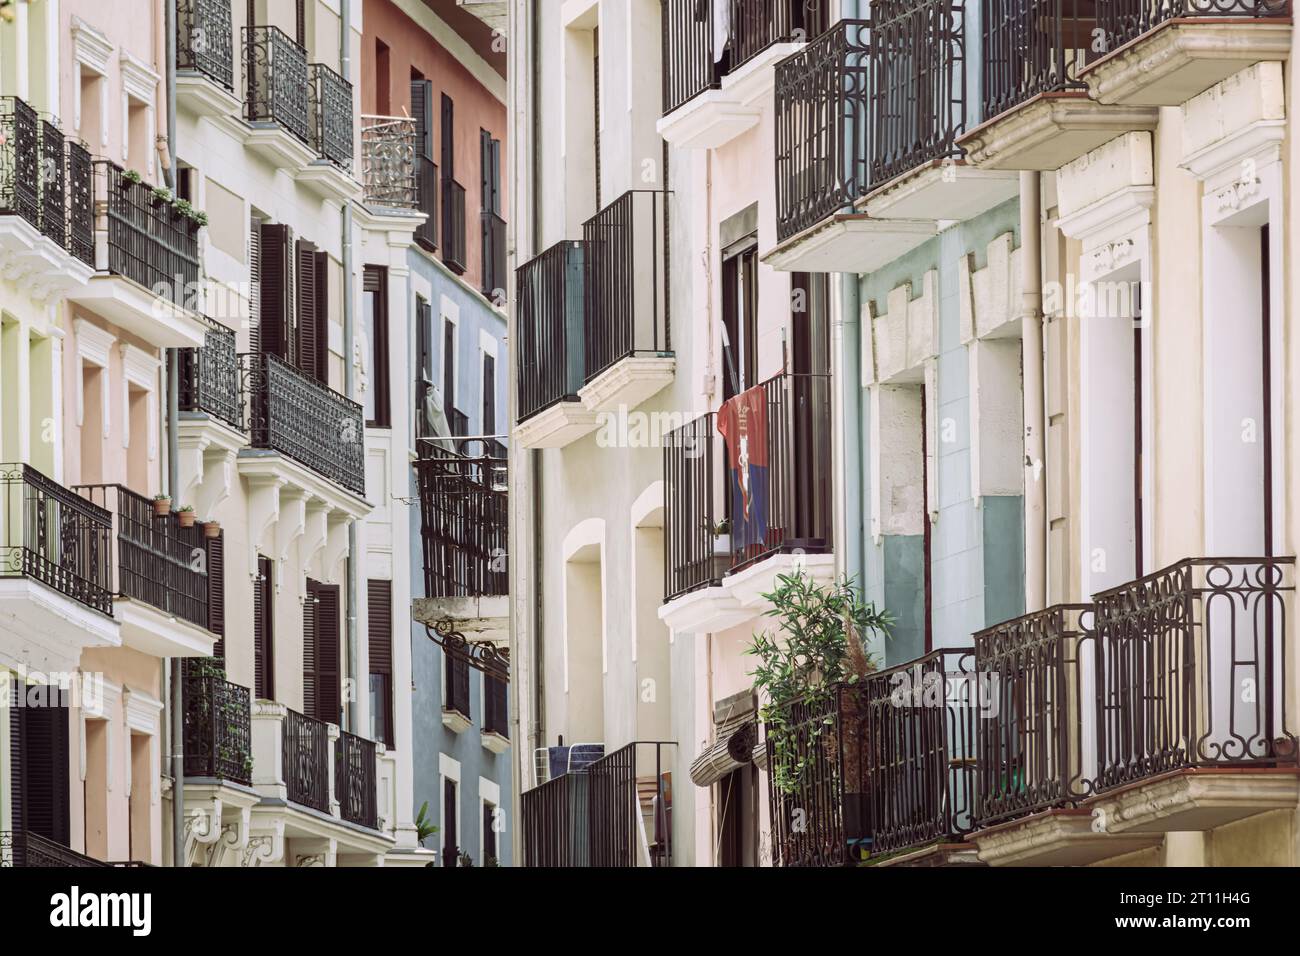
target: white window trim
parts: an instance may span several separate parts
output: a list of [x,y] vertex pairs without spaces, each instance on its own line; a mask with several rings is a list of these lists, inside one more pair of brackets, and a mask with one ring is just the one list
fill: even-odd
[[[108,76],[113,47],[107,36],[74,15],[71,21],[74,61],[99,77],[101,148],[107,148],[109,140],[108,107],[109,103]],[[80,73],[79,69],[73,91],[74,99],[74,129],[81,130],[82,111]],[[26,5],[20,5],[20,11]]]
[[456,408],[456,394],[462,373],[453,359],[460,352],[460,309],[456,302],[445,294],[441,296],[439,309],[440,319],[437,331],[439,335],[438,347],[440,358],[438,388],[446,381],[448,355],[445,346],[445,326],[449,323],[453,326],[451,395],[443,395],[444,407]]
[[[446,820],[445,781],[450,780],[456,784],[457,797],[456,804],[456,827],[459,845],[461,836],[461,809],[464,802],[460,762],[440,752],[439,757],[439,787],[438,794],[439,816],[439,853],[444,849],[447,831]],[[446,860],[441,861],[445,866]]]
[[[478,803],[479,837],[478,845],[480,858],[478,862],[481,867],[486,862],[485,851],[484,808],[489,804],[498,810],[501,810],[500,786],[495,782],[481,776],[478,779],[479,798]],[[498,840],[497,848],[499,861],[502,840]]]
[[119,58],[121,81],[122,113],[122,161],[128,161],[130,148],[130,112],[132,99],[141,104],[146,109],[146,172],[151,176],[155,173],[156,150],[150,147],[156,136],[156,91],[162,78],[143,61],[126,51],[122,51]]
[[158,403],[153,399],[157,393],[157,383],[161,362],[159,358],[129,344],[120,345],[122,361],[122,400],[123,448],[130,448],[131,429],[130,388],[133,384],[149,393],[147,437],[149,462],[156,460],[158,453]]
[[[493,357],[496,376],[500,375],[499,343],[485,330],[479,329],[479,395],[477,411],[479,418],[479,433],[486,435],[487,431],[486,422],[482,421],[482,411],[485,406],[487,397],[487,383],[483,372],[485,356]],[[499,423],[494,423],[493,432],[500,431]]]
[[108,439],[110,432],[110,410],[109,357],[116,338],[110,333],[85,319],[78,319],[73,322],[77,345],[78,373],[75,382],[76,420],[79,428],[84,425],[85,412],[84,391],[84,365],[89,364],[101,369],[101,413],[102,439]]

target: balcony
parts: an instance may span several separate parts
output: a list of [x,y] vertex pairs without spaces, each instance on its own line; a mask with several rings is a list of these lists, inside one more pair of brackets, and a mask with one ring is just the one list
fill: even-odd
[[[829,376],[784,374],[762,383],[764,420],[758,427],[766,433],[767,471],[752,471],[748,521],[736,521],[745,509],[745,499],[720,436],[715,415],[703,416],[664,437],[665,522],[665,602],[658,615],[674,630],[684,633],[713,633],[762,615],[776,576],[800,566],[816,579],[828,579],[832,571],[831,538],[831,382]],[[719,532],[725,521],[731,526],[727,532]]]
[[238,432],[243,430],[240,388],[240,363],[236,345],[236,332],[221,324],[208,320],[202,348],[180,349],[179,403],[181,412],[193,415],[206,415],[219,420]]
[[483,211],[481,215],[482,261],[483,272],[480,289],[486,298],[499,308],[503,308],[506,301],[508,284],[506,234],[506,222],[498,213]]
[[417,210],[419,206],[419,194],[416,173],[416,132],[414,118],[368,115],[362,115],[362,148],[364,201],[367,205],[406,210]]
[[1083,77],[1086,67],[1098,59],[1096,32],[1106,14],[1094,0],[1008,0],[1005,15],[985,25],[982,42],[984,122],[959,140],[971,162],[983,168],[1013,170],[1054,170],[1125,132],[1155,129],[1157,110],[1144,106],[1106,106],[1090,98]]
[[445,450],[433,442],[421,442],[421,457],[415,464],[421,511],[421,536],[424,555],[425,595],[430,598],[479,598],[505,596],[508,592],[507,536],[507,461],[499,458],[469,457]]
[[504,680],[485,673],[484,680],[484,718],[481,730],[481,745],[492,753],[501,754],[509,748],[509,684]]
[[415,210],[426,215],[425,221],[415,230],[415,240],[422,248],[431,253],[437,251],[438,243],[439,215],[439,200],[440,182],[437,164],[427,157],[417,154],[415,162],[415,174],[417,201]]
[[471,666],[468,658],[463,652],[447,649],[443,656],[444,668],[444,697],[442,705],[442,724],[453,733],[462,733],[472,726],[472,711],[470,701],[470,676]]
[[246,144],[277,167],[300,170],[316,158],[317,152],[312,144],[313,94],[306,50],[276,26],[251,26],[242,28],[243,74],[245,79],[244,118],[252,128]]
[[466,192],[464,187],[453,179],[444,177],[441,184],[442,194],[442,213],[441,224],[442,246],[442,262],[453,272],[458,275],[463,275],[467,267],[467,231],[465,203],[466,199]]
[[763,259],[775,268],[790,271],[871,272],[937,234],[943,223],[968,220],[1018,194],[1016,175],[975,169],[964,163],[956,141],[974,114],[967,92],[963,7],[952,0],[924,0],[915,4],[888,0],[875,6],[872,21],[843,20],[776,67],[777,247]]
[[111,867],[115,864],[103,862],[82,854],[31,831],[16,830],[12,831],[0,831],[0,868],[88,868]]
[[96,263],[99,273],[87,285],[68,294],[70,299],[158,348],[197,347],[203,343],[207,324],[199,315],[200,295],[199,222],[183,213],[155,187],[129,176],[120,166],[105,160],[94,161]]
[[57,126],[39,118],[31,106],[14,96],[0,98],[0,252],[6,259],[6,278],[24,284],[32,298],[40,302],[58,298],[88,281],[93,271],[93,225],[88,243],[86,215],[92,203],[88,153],[77,143],[65,140]]
[[560,448],[595,430],[597,424],[595,413],[585,407],[578,395],[586,379],[583,355],[587,245],[580,241],[563,241],[518,268],[516,275],[520,346],[516,354],[518,365],[518,413],[517,440],[526,448]]
[[379,830],[377,795],[378,767],[376,742],[342,731],[335,742],[335,791],[339,805],[339,813],[343,820],[373,830]]
[[671,867],[673,859],[671,785],[675,743],[636,741],[582,768],[559,776],[521,794],[524,865],[531,867]]
[[820,34],[830,25],[827,0],[665,0],[662,9],[663,39],[663,98],[665,113],[658,130],[670,144],[687,149],[717,149],[758,124],[773,87],[772,65],[799,48],[807,38]]
[[83,648],[121,645],[119,624],[113,620],[113,572],[112,519],[109,512],[56,483],[26,463],[0,466],[0,619],[5,622],[0,630],[0,663],[7,667],[46,672],[76,671]]
[[183,679],[184,723],[184,773],[187,778],[204,778],[250,786],[252,781],[251,703],[249,689],[225,680],[219,670],[214,671],[208,662],[190,662]]
[[224,116],[237,114],[240,110],[240,102],[234,91],[233,20],[230,0],[178,0],[176,14],[176,47],[177,65],[176,95],[179,106],[197,115]]
[[268,352],[242,356],[244,386],[249,412],[249,434],[252,449],[279,453],[328,482],[359,498],[365,495],[364,440],[364,420],[361,406],[300,372]]
[[121,624],[122,643],[155,657],[206,657],[212,654],[216,636],[210,630],[210,601],[207,568],[208,547],[201,524],[182,528],[178,512],[157,515],[153,501],[120,485],[76,485],[73,490],[111,515],[117,551],[114,592],[114,616]]
[[1098,6],[1096,26],[1106,39],[1106,54],[1088,65],[1080,74],[1092,95],[1099,103],[1129,106],[1178,106],[1228,77],[1259,62],[1286,60],[1291,51],[1291,5],[1289,0],[1264,0],[1260,2],[1215,2],[1211,0],[1172,0],[1155,4],[1134,0],[1113,0]]
[[309,117],[310,143],[318,158],[297,172],[294,178],[310,188],[323,198],[342,203],[362,198],[362,187],[352,175],[355,147],[354,134],[353,87],[347,80],[324,64],[313,63],[308,66],[309,84]]
[[281,725],[284,778],[287,798],[290,802],[325,813],[330,813],[330,725],[287,708]]

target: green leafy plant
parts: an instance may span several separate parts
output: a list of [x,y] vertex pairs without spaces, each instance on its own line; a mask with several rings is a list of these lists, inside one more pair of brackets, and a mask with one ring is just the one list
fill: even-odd
[[464,868],[474,868],[474,862],[471,856],[467,853],[462,851],[459,855],[458,860],[458,866]]
[[180,513],[194,513],[194,506],[186,504],[177,509]]
[[126,182],[139,185],[144,181],[142,176],[136,169],[128,169],[122,175],[122,179]]
[[494,855],[487,855],[484,857],[483,868],[500,868],[499,860]]
[[[821,721],[799,725],[794,713],[796,703],[805,715],[826,712],[840,685],[854,686],[878,667],[864,645],[869,634],[888,636],[893,619],[862,599],[850,580],[820,585],[801,569],[789,575],[778,575],[775,590],[764,596],[772,606],[764,613],[778,622],[775,632],[757,632],[745,651],[759,660],[751,675],[763,701],[759,714],[773,752],[769,771],[774,786],[785,795],[797,793],[805,772],[811,767],[813,750],[830,742],[828,734],[838,733],[836,719],[829,714]],[[847,695],[848,707],[856,707],[856,695]],[[845,747],[845,753],[856,753],[857,747]],[[852,767],[841,771],[852,777]]]
[[428,818],[429,808],[428,800],[421,805],[414,823],[417,833],[417,842],[423,844],[424,840],[432,836],[438,832],[439,828]]
[[209,221],[208,215],[203,211],[199,210],[195,210],[189,217],[193,222],[202,227],[208,225]]
[[158,501],[169,501],[172,499],[168,493],[159,493],[154,496],[153,500]]
[[706,521],[706,525],[712,535],[716,536],[729,534],[731,531],[731,523],[729,518],[724,518],[715,525],[709,526]]
[[152,192],[152,196],[155,202],[161,204],[170,204],[172,201],[172,194],[170,190],[164,187],[155,187]]

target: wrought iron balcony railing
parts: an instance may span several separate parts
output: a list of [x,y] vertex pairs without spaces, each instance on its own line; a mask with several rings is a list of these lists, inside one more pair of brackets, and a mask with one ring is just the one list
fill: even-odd
[[87,265],[94,267],[96,263],[95,237],[94,182],[94,163],[91,153],[79,142],[69,139],[66,144],[66,183],[68,198],[67,248],[70,254]]
[[584,240],[586,247],[586,312],[584,346],[587,383],[623,359],[640,355],[662,355],[671,352],[667,287],[667,193],[635,190],[625,193],[584,224]]
[[1094,32],[1097,28],[1098,0],[985,0],[982,12],[983,118],[990,119],[1040,94],[1084,89],[1078,73],[1089,62],[1104,54],[1094,46]]
[[3,145],[0,149],[0,215],[17,215],[36,229],[40,228],[42,206],[40,192],[40,172],[42,156],[40,146],[40,123],[35,110],[23,100],[13,96],[0,98],[0,134],[3,138]]
[[0,464],[0,577],[24,577],[33,579],[95,610],[111,616],[113,575],[112,519],[108,511],[58,484],[27,464]]
[[717,585],[732,563],[729,540],[724,547],[714,532],[722,517],[716,500],[719,472],[714,460],[717,438],[714,413],[708,413],[669,433],[664,440],[665,526],[665,600],[670,600],[701,587]]
[[1193,767],[1296,766],[1298,755],[1295,716],[1288,713],[1289,634],[1288,607],[1294,601],[1294,558],[1193,558],[1094,596],[1096,643],[1094,670],[1097,687],[1095,790],[1102,792],[1167,772]]
[[443,178],[442,183],[442,211],[441,224],[442,246],[441,254],[444,264],[458,275],[463,274],[467,266],[466,192],[464,186],[450,178]]
[[220,323],[209,320],[202,348],[178,350],[180,366],[179,387],[179,406],[181,411],[211,415],[239,430],[243,431],[242,408],[240,396],[240,365],[235,332]]
[[362,115],[362,148],[364,197],[367,204],[400,208],[417,209],[420,202],[416,178],[416,132],[414,119],[409,117]]
[[373,830],[379,829],[377,795],[378,765],[376,742],[342,731],[335,743],[335,791],[342,819]]
[[481,213],[482,261],[482,276],[480,289],[491,302],[504,304],[506,295],[507,283],[506,222],[499,214],[485,211]]
[[178,0],[176,15],[177,41],[176,46],[177,70],[198,72],[227,91],[234,91],[232,10],[230,0]]
[[39,178],[40,202],[40,231],[62,249],[68,249],[68,213],[65,186],[66,173],[65,140],[59,128],[48,120],[42,119],[40,123],[40,155]]
[[195,555],[206,551],[203,528],[196,523],[190,527],[181,527],[178,513],[169,511],[164,517],[156,515],[152,501],[120,485],[75,485],[74,490],[89,501],[106,510],[112,517],[118,552],[116,594],[146,603],[168,614],[204,628],[209,626],[210,600],[205,562],[196,562]]
[[486,673],[484,679],[484,690],[485,694],[483,732],[496,734],[504,738],[509,738],[509,711],[508,694],[509,686],[506,681]]
[[353,91],[351,83],[324,64],[314,63],[309,65],[311,144],[321,157],[347,172],[352,169],[354,157]]
[[420,457],[415,465],[420,502],[426,597],[478,597],[508,594],[507,539],[508,535],[507,462],[504,458],[468,457],[443,449],[436,441],[421,442]]
[[672,865],[670,777],[674,742],[634,742],[584,767],[544,783],[520,795],[525,865],[531,867],[668,867]]
[[251,710],[250,689],[226,680],[219,674],[194,667],[188,668],[183,680],[184,730],[184,772],[187,777],[207,777],[250,785],[252,773]]
[[329,748],[328,724],[287,708],[282,724],[283,772],[288,801],[326,813],[330,813]]
[[427,157],[417,154],[415,168],[417,199],[416,211],[426,214],[426,220],[415,230],[415,240],[428,251],[435,251],[438,246],[440,181],[437,164]]
[[95,160],[96,200],[102,220],[101,229],[105,238],[107,271],[129,279],[180,307],[194,308],[200,273],[198,223],[155,194],[152,186],[128,178],[120,166],[105,160]]
[[278,451],[358,496],[365,494],[364,445],[364,414],[361,406],[298,371],[268,352],[242,355],[245,393],[249,412],[249,433],[252,447]]
[[17,830],[0,831],[0,868],[87,868],[110,867],[115,864],[103,862],[87,856],[31,831]]
[[562,401],[578,401],[577,395],[585,380],[583,351],[587,245],[580,241],[562,241],[520,267],[516,274],[519,322],[518,377],[518,414],[521,422]]
[[245,85],[244,118],[251,123],[275,123],[305,143],[311,142],[310,83],[306,50],[276,26],[245,26],[242,38]]
[[[1178,19],[1209,18],[1217,20],[1239,19],[1245,21],[1290,17],[1291,13],[1291,0],[1157,0],[1105,0],[1101,2],[1093,2],[1082,7],[1095,6],[1095,28],[1100,32],[1104,50],[1112,52],[1169,21]],[[1085,0],[1074,0],[1082,4]]]
[[827,0],[665,0],[662,7],[663,51],[663,105],[665,116],[707,90],[717,87],[725,75],[736,70],[775,43],[804,41],[823,32],[830,25]]
[[982,827],[1045,809],[1073,806],[1093,794],[1092,766],[1085,761],[1083,728],[1091,724],[1094,706],[1092,672],[1096,651],[1092,605],[1060,605],[985,629],[975,635],[975,666],[979,681],[989,697],[977,726],[977,824]]

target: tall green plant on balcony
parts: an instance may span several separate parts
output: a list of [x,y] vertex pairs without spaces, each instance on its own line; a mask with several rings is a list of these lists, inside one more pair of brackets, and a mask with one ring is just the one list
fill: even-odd
[[[893,621],[889,614],[862,600],[850,580],[821,585],[800,569],[789,575],[777,575],[777,588],[764,596],[772,605],[764,614],[778,622],[775,632],[757,632],[745,651],[759,660],[751,674],[762,701],[759,711],[772,752],[769,770],[773,787],[788,796],[797,793],[816,748],[835,745],[831,735],[842,732],[833,716],[812,728],[802,747],[792,720],[794,705],[799,704],[809,711],[820,711],[833,701],[838,685],[853,686],[878,668],[878,662],[866,649],[867,638],[874,634],[888,637]],[[845,761],[856,760],[860,747],[844,746]],[[840,768],[846,779],[856,779],[858,767]],[[845,695],[842,707],[856,707],[856,695]],[[861,720],[840,720],[843,727],[861,727]],[[841,713],[841,718],[858,716]]]

